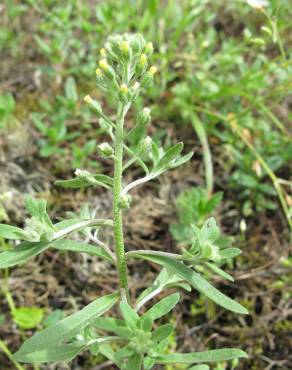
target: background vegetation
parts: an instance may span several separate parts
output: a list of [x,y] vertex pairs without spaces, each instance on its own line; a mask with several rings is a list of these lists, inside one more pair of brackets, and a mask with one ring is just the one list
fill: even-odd
[[[217,285],[251,310],[249,317],[237,317],[222,310],[195,292],[182,303],[172,318],[180,335],[174,339],[170,350],[190,351],[227,346],[239,346],[249,353],[250,359],[232,367],[239,370],[290,369],[292,365],[289,337],[291,330],[291,258],[289,252],[291,229],[291,164],[292,152],[291,129],[291,49],[292,43],[291,22],[292,8],[289,0],[272,0],[259,10],[242,1],[198,0],[101,1],[6,0],[0,6],[0,222],[19,224],[24,216],[24,194],[39,194],[49,202],[52,217],[56,220],[64,210],[80,212],[80,205],[85,200],[102,215],[110,214],[110,201],[102,191],[81,191],[61,190],[51,185],[55,178],[72,178],[72,167],[111,173],[111,164],[97,156],[96,144],[103,141],[103,131],[95,117],[84,104],[83,97],[88,93],[99,99],[95,84],[95,72],[100,49],[109,33],[139,32],[155,46],[154,60],[159,69],[154,86],[150,88],[148,105],[152,111],[153,123],[151,129],[156,141],[167,145],[182,140],[195,154],[190,164],[169,173],[135,192],[133,205],[126,215],[125,226],[127,249],[154,248],[172,252],[187,243],[190,221],[200,225],[211,215],[216,215],[228,240],[243,250],[243,255],[227,267],[237,281],[232,287],[218,279]],[[41,328],[60,318],[61,309],[69,313],[89,302],[100,293],[110,293],[117,280],[116,274],[100,264],[97,258],[54,254],[48,251],[37,259],[0,277],[0,368],[15,369],[7,355],[7,346],[12,352],[37,327]],[[155,267],[142,263],[131,267],[135,278],[131,283],[133,291],[147,287]],[[73,361],[71,369],[101,369],[102,358],[91,359],[84,356]],[[5,240],[0,240],[0,249],[10,248]],[[228,370],[225,364],[219,364],[215,370]],[[67,369],[60,367],[45,366],[41,369]],[[132,145],[138,142],[134,135]],[[142,106],[138,100],[136,110]]]

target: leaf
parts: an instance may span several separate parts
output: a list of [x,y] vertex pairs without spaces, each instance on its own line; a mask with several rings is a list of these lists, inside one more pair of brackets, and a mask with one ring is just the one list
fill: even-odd
[[141,317],[144,321],[147,317],[151,317],[152,321],[154,321],[161,317],[165,315],[173,309],[178,302],[180,298],[180,296],[178,293],[174,293],[163,299],[157,303],[152,307]]
[[99,329],[107,331],[112,332],[121,337],[129,339],[132,337],[132,332],[126,325],[125,321],[107,317],[102,317],[104,318],[96,318],[92,323],[93,326],[97,329]]
[[207,365],[203,364],[201,365],[196,365],[189,368],[186,370],[208,370],[211,368]]
[[180,142],[168,149],[162,157],[156,164],[153,170],[153,172],[159,172],[164,169],[169,168],[170,165],[172,161],[178,157],[182,151],[184,146],[182,142]]
[[34,243],[25,241],[18,245],[18,246],[11,250],[0,253],[0,269],[11,267],[25,262],[33,257],[34,257],[50,247],[52,244],[52,242],[40,242]]
[[78,95],[77,90],[76,83],[73,77],[70,77],[66,80],[65,85],[65,93],[66,97],[74,102],[76,102],[78,99]]
[[111,347],[108,343],[107,343],[100,345],[100,353],[105,357],[114,363],[115,363],[120,369],[122,365],[122,361],[118,360],[115,356],[115,353]]
[[0,224],[0,237],[4,238],[5,239],[20,240],[23,238],[24,234],[23,230],[20,228],[4,224]]
[[156,363],[164,364],[181,363],[192,363],[209,362],[213,362],[226,361],[235,359],[240,358],[248,358],[247,354],[243,351],[239,349],[229,348],[213,350],[201,352],[187,353],[175,353],[163,355],[155,356],[150,357],[154,358]]
[[46,352],[50,350],[54,351],[65,341],[67,341],[79,333],[83,329],[96,317],[100,316],[107,311],[117,302],[119,296],[118,292],[113,294],[107,295],[97,299],[78,312],[73,314],[42,331],[38,332],[28,339],[12,357],[17,361],[24,361],[34,353],[37,352],[38,362],[45,361],[49,361]]
[[152,336],[153,341],[158,342],[159,342],[169,337],[173,331],[173,326],[170,324],[166,324],[159,327],[155,330],[153,331]]
[[222,259],[228,259],[233,258],[241,254],[241,250],[237,248],[226,248],[228,249],[220,250],[219,253]]
[[18,307],[20,308],[15,308],[12,312],[13,321],[22,329],[31,329],[37,327],[43,319],[44,315],[44,309],[43,309],[36,307]]
[[16,354],[12,357],[17,361],[28,363],[35,363],[58,362],[68,362],[75,358],[86,346],[82,343],[78,344],[60,345],[56,347],[52,348],[47,347],[49,348],[34,351],[29,353],[26,353],[20,356]]
[[52,52],[52,50],[50,46],[37,35],[34,35],[34,38],[40,48],[43,52],[47,54],[51,54]]
[[223,278],[228,280],[232,282],[234,282],[234,281],[233,277],[224,271],[216,265],[210,262],[205,262],[205,265],[215,273]]
[[220,235],[220,230],[216,223],[216,221],[214,217],[210,217],[212,218],[207,219],[201,229],[201,233],[203,237],[204,240],[207,240],[211,242],[212,243],[216,241]]
[[123,316],[125,320],[127,325],[133,330],[135,330],[136,329],[139,322],[140,322],[140,318],[138,314],[136,312],[129,304],[125,302],[121,302],[120,305],[120,309]]
[[151,148],[151,158],[154,163],[154,164],[158,162],[159,158],[159,149],[157,145],[154,141],[152,141]]
[[133,354],[129,359],[127,367],[127,370],[141,370],[142,363],[142,359],[143,359],[142,355],[138,354]]
[[162,291],[164,288],[169,287],[181,287],[189,291],[190,287],[186,284],[182,283],[184,280],[176,275],[175,275],[165,268],[163,268],[156,278],[152,284],[141,293],[136,302],[137,303],[138,303],[144,298],[149,295],[156,290],[158,290]]
[[197,290],[205,295],[219,305],[231,311],[242,314],[248,314],[248,311],[241,305],[225,295],[218,290],[214,287],[199,274],[193,271],[186,266],[182,263],[174,260],[169,257],[164,256],[150,255],[144,255],[140,253],[138,256],[144,259],[152,261],[169,268],[171,270],[179,276],[184,279]]
[[0,315],[0,328],[5,322],[5,315],[1,314]]
[[52,245],[53,248],[61,251],[67,251],[83,253],[96,256],[107,260],[112,262],[112,259],[110,255],[102,248],[98,246],[93,245],[82,242],[80,242],[73,240],[65,239],[62,239],[55,241]]
[[41,221],[50,229],[54,230],[54,227],[46,210],[47,205],[47,201],[43,199],[37,200],[39,199],[35,199],[31,196],[29,195],[25,197],[25,205],[27,210],[31,216],[36,218]]
[[76,189],[86,187],[93,185],[98,185],[104,187],[108,189],[112,188],[113,184],[113,179],[110,177],[105,175],[99,174],[94,176],[93,175],[94,183],[88,182],[85,177],[77,177],[72,179],[66,180],[59,180],[55,181],[55,185],[58,186],[65,188],[69,188]]
[[45,326],[43,327],[48,327],[54,325],[59,321],[64,318],[64,311],[63,311],[59,309],[53,311],[49,314],[47,316],[44,320],[42,324]]
[[175,162],[171,164],[170,168],[172,169],[182,165],[187,162],[191,159],[194,153],[195,152],[189,152],[189,153],[183,156],[182,156],[176,160],[175,161]]

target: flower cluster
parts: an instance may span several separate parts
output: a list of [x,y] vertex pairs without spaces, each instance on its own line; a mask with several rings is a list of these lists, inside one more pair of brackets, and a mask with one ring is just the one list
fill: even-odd
[[96,72],[96,76],[99,87],[108,92],[116,92],[120,99],[125,102],[132,101],[137,97],[140,86],[145,87],[152,83],[154,74],[158,71],[154,65],[149,68],[148,58],[153,54],[153,46],[151,42],[147,43],[141,35],[126,34],[124,35],[117,35],[109,37],[104,47],[100,51],[100,58]]

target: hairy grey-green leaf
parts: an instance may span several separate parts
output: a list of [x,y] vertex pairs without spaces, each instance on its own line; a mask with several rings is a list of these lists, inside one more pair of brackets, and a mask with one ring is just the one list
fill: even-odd
[[94,181],[96,182],[94,184],[87,181],[85,177],[77,177],[72,179],[66,180],[59,180],[55,181],[55,185],[58,186],[65,188],[71,188],[76,189],[86,187],[93,185],[98,185],[104,187],[108,189],[112,188],[113,184],[113,179],[108,176],[100,174],[93,176]]
[[0,253],[0,268],[6,268],[14,266],[23,263],[32,258],[36,256],[47,249],[52,245],[52,242],[40,242],[34,243],[25,241],[20,244],[11,250]]
[[210,262],[205,262],[205,265],[215,273],[223,278],[228,280],[232,282],[234,281],[233,277],[229,274],[227,273],[215,264]]
[[182,263],[165,256],[149,255],[150,254],[145,255],[139,254],[143,259],[150,260],[157,263],[167,267],[179,276],[186,280],[189,284],[212,300],[219,305],[231,311],[242,314],[248,314],[248,311],[241,305],[225,295],[214,287],[199,274],[193,271]]
[[209,362],[213,362],[226,361],[235,359],[240,358],[248,358],[247,354],[243,351],[239,349],[229,348],[225,348],[223,349],[213,350],[201,352],[189,353],[175,353],[163,355],[154,356],[150,356],[154,358],[156,363],[164,364],[183,363],[192,363]]
[[68,362],[75,358],[85,347],[84,344],[70,344],[66,345],[62,345],[52,348],[48,348],[24,354],[21,356],[14,355],[13,358],[17,361],[28,363],[36,363],[59,362]]
[[226,259],[233,258],[241,254],[241,250],[237,248],[229,248],[221,250],[220,251],[219,253],[222,259]]
[[117,292],[112,294],[107,295],[97,299],[85,307],[81,310],[58,322],[54,325],[50,326],[44,330],[36,333],[30,338],[24,342],[20,349],[14,354],[14,359],[21,362],[28,354],[58,347],[63,343],[70,340],[74,336],[78,334],[83,329],[96,317],[100,316],[111,308],[117,301],[119,296]]
[[146,317],[152,317],[150,318],[154,321],[161,317],[165,315],[173,309],[178,302],[180,297],[179,293],[174,293],[161,300],[149,309],[142,317],[143,321]]
[[4,224],[0,224],[0,237],[4,238],[5,239],[18,240],[22,240],[25,235],[24,231],[20,228],[13,226]]
[[74,252],[85,253],[91,255],[97,256],[112,262],[112,259],[110,255],[102,248],[101,247],[85,243],[86,242],[80,242],[73,240],[65,239],[62,239],[55,241],[52,245],[53,248],[62,251],[69,251]]

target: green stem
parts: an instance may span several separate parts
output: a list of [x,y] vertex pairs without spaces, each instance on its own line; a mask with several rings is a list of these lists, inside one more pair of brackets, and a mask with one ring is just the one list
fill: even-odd
[[129,296],[128,287],[127,268],[125,252],[123,234],[123,229],[122,212],[120,208],[120,201],[122,189],[122,181],[123,159],[123,133],[124,119],[127,108],[126,106],[119,103],[118,111],[118,115],[115,132],[115,150],[114,173],[113,196],[113,217],[114,229],[115,247],[115,251],[117,259],[117,266],[121,296],[122,299],[127,300],[128,296]]
[[191,121],[192,125],[198,136],[203,150],[203,156],[205,168],[205,174],[206,186],[209,198],[210,196],[211,198],[213,191],[214,182],[213,175],[213,168],[212,157],[210,149],[206,132],[202,122],[201,121],[196,114],[192,114],[191,117]]
[[25,370],[20,364],[13,359],[12,354],[4,342],[0,339],[0,348],[6,355],[15,366],[18,370]]

